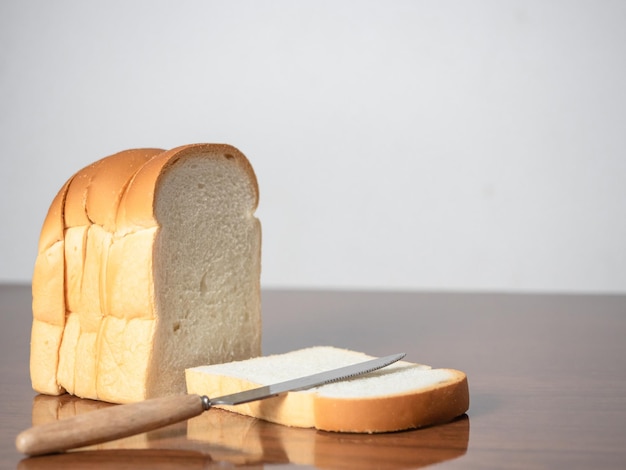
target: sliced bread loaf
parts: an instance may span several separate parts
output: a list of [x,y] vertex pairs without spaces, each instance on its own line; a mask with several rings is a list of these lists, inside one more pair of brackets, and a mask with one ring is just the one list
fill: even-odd
[[[368,433],[395,431],[426,426],[449,421],[466,412],[469,407],[469,393],[466,375],[462,372],[450,369],[433,369],[429,366],[402,361],[368,374],[306,390],[288,393],[274,398],[235,406],[221,406],[221,408],[288,426],[307,427],[330,431]],[[372,358],[362,353],[332,347],[320,346],[293,351],[288,353],[229,363],[187,368],[186,373],[187,392],[215,397],[287,380],[364,361]]]
[[261,338],[260,268],[261,228],[254,214],[258,201],[258,187],[254,171],[245,156],[232,146],[217,144],[193,144],[166,151],[159,149],[130,150],[104,158],[77,172],[58,193],[43,224],[33,278],[33,319],[30,368],[33,387],[38,392],[55,395],[65,391],[81,397],[123,403],[185,391],[184,367],[249,358],[260,354]]

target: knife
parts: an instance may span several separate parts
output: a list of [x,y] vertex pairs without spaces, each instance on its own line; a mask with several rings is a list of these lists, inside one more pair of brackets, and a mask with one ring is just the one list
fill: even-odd
[[20,433],[15,440],[18,451],[31,456],[59,452],[118,439],[145,432],[192,418],[208,410],[214,405],[236,405],[273,397],[289,391],[298,391],[329,383],[343,380],[383,368],[403,358],[406,353],[401,353],[371,360],[267,386],[215,398],[193,394],[176,395],[151,399],[135,403],[113,406],[65,419],[30,428]]

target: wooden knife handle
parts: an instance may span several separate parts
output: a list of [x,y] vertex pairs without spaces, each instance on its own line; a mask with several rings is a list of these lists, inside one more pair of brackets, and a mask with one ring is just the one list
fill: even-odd
[[19,434],[16,439],[16,446],[19,451],[28,455],[38,455],[62,451],[109,441],[145,432],[197,416],[210,406],[208,399],[199,395],[177,395],[153,399],[130,404],[113,406],[27,429]]

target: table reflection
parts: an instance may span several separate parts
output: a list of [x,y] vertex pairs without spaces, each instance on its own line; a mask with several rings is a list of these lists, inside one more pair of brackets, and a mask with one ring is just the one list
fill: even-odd
[[[352,468],[371,469],[375,468],[398,469],[417,468],[457,458],[465,454],[468,446],[470,425],[468,416],[463,416],[450,423],[417,430],[372,435],[323,432],[312,429],[291,428],[220,410],[214,409],[188,421],[146,433],[61,454],[22,459],[19,469],[36,469],[45,467],[82,468],[92,464],[102,468],[150,468],[155,469],[184,468],[211,468],[225,463],[248,468],[263,468],[265,464],[296,464],[332,469]],[[114,405],[101,402],[81,399],[68,395],[56,397],[39,395],[33,399],[32,417],[33,426]]]

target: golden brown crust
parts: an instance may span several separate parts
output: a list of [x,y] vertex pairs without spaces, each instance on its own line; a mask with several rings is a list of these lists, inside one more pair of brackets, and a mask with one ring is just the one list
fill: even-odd
[[33,318],[53,324],[63,326],[65,318],[64,274],[65,270],[64,249],[64,206],[67,192],[72,179],[70,179],[63,186],[53,199],[43,224],[39,240],[38,253],[34,266],[31,289],[32,293],[32,304]]
[[69,185],[64,206],[64,228],[71,227],[88,225],[91,223],[87,215],[86,206],[87,191],[93,175],[103,160],[100,160],[93,163],[79,171],[73,176]]
[[[155,221],[153,216],[154,194],[157,181],[163,169],[182,157],[204,153],[218,154],[234,157],[237,162],[247,173],[253,185],[256,196],[253,210],[257,208],[259,191],[256,176],[247,158],[235,147],[225,144],[190,144],[167,151],[155,148],[145,148],[126,150],[99,160],[80,170],[68,180],[54,198],[42,226],[39,243],[39,253],[56,242],[63,240],[65,228],[96,223],[108,229],[112,217],[116,216],[124,221],[129,220],[136,222],[147,221],[153,225]],[[146,198],[146,194],[150,194],[152,198]],[[123,199],[123,207],[119,207]]]
[[55,243],[64,239],[64,210],[66,195],[72,179],[71,177],[57,193],[50,206],[43,224],[39,240],[38,251],[40,254]]
[[345,399],[317,396],[315,402],[315,416],[316,428],[327,431],[365,433],[389,432],[421,427],[448,422],[466,412],[469,407],[469,391],[466,375],[461,371],[449,370],[454,378],[444,383],[410,393],[363,399],[353,398]]
[[133,176],[145,163],[156,155],[163,153],[164,149],[148,148],[126,150],[107,157],[92,173],[86,196],[86,212],[90,221],[101,226],[111,233],[115,230],[115,222],[119,203],[128,184]]

